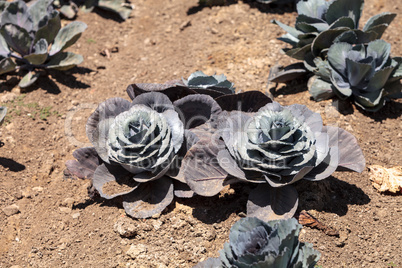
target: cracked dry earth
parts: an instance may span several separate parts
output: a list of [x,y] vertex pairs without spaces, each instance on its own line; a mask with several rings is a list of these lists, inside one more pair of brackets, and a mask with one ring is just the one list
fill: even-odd
[[[277,101],[284,105],[300,103],[321,114],[326,124],[338,125],[355,135],[366,157],[367,165],[402,166],[401,101],[390,102],[376,115],[363,112],[352,105],[346,105],[347,114],[340,114],[335,108],[332,100],[317,103],[311,100],[304,81],[293,81],[288,85],[267,85],[269,68],[278,63],[286,65],[294,61],[279,53],[284,44],[275,39],[284,33],[269,21],[276,19],[289,25],[294,24],[296,14],[290,6],[268,8],[250,1],[233,3],[227,6],[199,9],[196,0],[132,0],[135,7],[131,18],[122,24],[109,18],[106,13],[80,13],[77,19],[89,24],[79,41],[69,50],[83,55],[84,61],[79,67],[65,73],[51,72],[43,74],[34,86],[24,93],[16,86],[18,81],[10,76],[3,78],[0,88],[0,102],[10,108],[5,123],[0,129],[2,145],[0,152],[0,267],[190,267],[211,256],[216,256],[228,237],[230,226],[245,214],[248,186],[241,185],[225,189],[218,197],[197,197],[189,200],[177,198],[159,217],[143,220],[135,220],[126,216],[122,207],[111,201],[91,200],[87,194],[88,181],[67,179],[63,175],[65,161],[71,159],[73,150],[88,143],[85,133],[85,121],[98,103],[108,98],[117,96],[128,99],[124,89],[133,82],[161,82],[187,76],[198,69],[209,74],[224,72],[239,90],[270,90]],[[323,254],[317,267],[402,267],[402,195],[379,194],[372,186],[367,168],[362,174],[348,173],[334,173],[332,177],[317,183],[306,182],[298,185],[300,196],[299,210],[305,209],[325,224],[339,232],[339,237],[329,236],[318,230],[305,227],[301,233],[301,240],[310,242]],[[394,12],[398,15],[382,38],[391,43],[393,56],[402,55],[400,28],[402,21],[402,12],[399,1],[366,0],[362,23],[375,14],[386,11]]]

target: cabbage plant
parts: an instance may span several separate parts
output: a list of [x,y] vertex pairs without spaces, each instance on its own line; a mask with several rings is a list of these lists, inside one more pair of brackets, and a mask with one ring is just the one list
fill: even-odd
[[325,61],[327,51],[332,44],[338,42],[347,42],[352,44],[365,43],[376,39],[380,39],[386,29],[396,16],[394,13],[386,12],[378,14],[370,18],[365,25],[362,30],[359,30],[359,24],[364,2],[363,0],[335,0],[331,1],[321,0],[298,1],[297,6],[298,15],[296,19],[295,27],[291,27],[275,20],[274,23],[284,29],[287,33],[278,39],[291,45],[291,48],[286,48],[282,51],[287,55],[296,59],[303,60],[303,66],[298,64],[289,66],[285,69],[273,69],[270,77],[270,81],[275,82],[285,82],[307,73],[309,71],[322,76],[325,71],[322,62]]
[[73,22],[62,28],[61,26],[59,12],[53,9],[51,0],[37,0],[28,7],[23,0],[18,0],[13,2],[0,2],[0,10],[2,10],[0,17],[0,74],[16,71],[26,72],[19,84],[20,88],[29,86],[35,82],[40,75],[34,71],[37,69],[46,69],[67,70],[79,64],[83,61],[83,56],[69,52],[64,52],[64,50],[72,45],[78,40],[82,33],[88,26],[82,22]]
[[[383,40],[376,40],[364,45],[353,45],[343,42],[337,43],[331,46],[328,53],[328,63],[330,74],[331,84],[326,88],[332,88],[335,94],[344,99],[349,97],[353,98],[354,102],[364,110],[373,111],[379,110],[385,103],[388,98],[402,98],[402,86],[400,82],[402,78],[402,57],[390,58],[391,45]],[[316,91],[315,94],[320,95]]]
[[93,186],[102,198],[109,199],[121,198],[124,207],[127,214],[136,218],[146,218],[162,212],[172,202],[174,195],[181,197],[190,197],[194,194],[185,184],[181,168],[181,162],[186,160],[186,152],[201,139],[192,130],[201,125],[209,123],[221,112],[220,106],[210,97],[203,95],[189,95],[172,103],[165,94],[157,92],[151,92],[135,97],[132,102],[121,98],[111,98],[102,103],[89,118],[86,127],[87,135],[93,146],[76,150],[73,155],[77,159],[66,162],[68,173],[77,177],[91,179]]
[[225,74],[208,76],[201,71],[196,71],[189,76],[188,79],[175,80],[169,81],[163,84],[147,83],[138,83],[128,86],[127,92],[131,98],[146,92],[160,92],[168,96],[170,100],[174,101],[185,96],[192,94],[203,94],[208,95],[214,98],[217,98],[221,96],[235,93],[234,83],[228,81]]
[[94,8],[98,8],[118,14],[121,19],[124,20],[128,19],[132,11],[133,7],[130,3],[125,0],[85,0],[87,1],[81,0],[54,0],[54,6],[59,9],[61,14],[67,18],[72,19],[76,16],[79,8],[81,8],[86,12],[91,12]]
[[266,222],[254,217],[249,217],[238,220],[232,227],[229,236],[229,242],[224,243],[224,247],[220,252],[219,258],[210,258],[194,267],[199,268],[215,268],[219,267],[226,268],[245,268],[250,267],[283,268],[294,267],[313,268],[321,256],[320,252],[314,249],[310,243],[299,242],[298,237],[302,226],[298,224],[296,219],[280,220],[270,221]]
[[[230,112],[224,112],[219,116],[216,129],[210,131],[212,135],[211,140],[216,147],[213,151],[209,148],[199,152],[198,165],[198,170],[203,170],[196,175],[188,174],[185,178],[188,185],[197,195],[212,196],[220,192],[225,185],[240,182],[251,183],[257,185],[250,192],[247,208],[247,215],[257,217],[263,220],[268,220],[292,217],[297,208],[298,200],[298,194],[292,184],[301,180],[317,181],[327,178],[336,170],[348,170],[362,172],[365,165],[364,157],[355,137],[343,129],[332,126],[324,126],[320,115],[309,110],[306,106],[297,104],[282,107],[278,102],[266,101],[264,106],[255,106],[256,98],[243,98],[241,111],[236,110],[236,101],[231,100],[235,96],[228,95],[221,97],[221,102],[234,103]],[[213,163],[217,162],[220,167],[215,167],[214,172],[210,172],[208,165],[203,165],[203,154],[208,154]],[[251,93],[243,92],[243,97]]]

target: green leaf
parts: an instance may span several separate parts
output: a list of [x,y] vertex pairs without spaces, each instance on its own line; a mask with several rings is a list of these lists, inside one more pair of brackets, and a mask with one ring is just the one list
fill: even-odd
[[3,106],[0,106],[0,124],[2,123],[6,115],[7,111],[7,107]]
[[395,67],[388,67],[383,69],[382,69],[375,73],[371,79],[366,90],[369,92],[381,91],[380,90],[384,87],[388,80]]
[[324,49],[328,48],[332,45],[334,40],[341,34],[346,31],[351,30],[348,28],[344,27],[340,27],[335,29],[330,29],[321,33],[316,37],[312,43],[312,52],[314,56],[319,56],[321,51]]
[[28,87],[34,83],[37,79],[39,77],[39,73],[28,72],[22,79],[19,84],[20,89],[21,88],[25,88]]
[[47,64],[46,68],[50,69],[63,70],[67,70],[74,67],[79,64],[83,61],[83,57],[81,55],[75,54],[71,52],[61,52],[51,58],[51,59]]
[[38,65],[44,63],[46,60],[48,56],[48,44],[45,39],[40,39],[35,45],[35,52],[31,54],[24,56],[24,58],[34,65]]
[[46,24],[39,28],[39,29],[36,33],[35,38],[35,42],[43,38],[48,42],[46,43],[51,44],[54,40],[61,27],[60,16],[58,11],[54,11],[50,14],[50,18],[46,23]]
[[268,80],[269,82],[282,83],[288,82],[306,74],[307,72],[302,63],[297,63],[289,65],[284,68],[280,66],[274,65],[270,70]]
[[24,1],[20,0],[9,3],[8,7],[2,12],[1,17],[1,25],[10,24],[16,25],[20,27],[21,28],[23,28],[28,32],[32,31],[33,27],[33,21],[28,11],[28,8]]
[[53,44],[49,53],[50,56],[54,55],[74,44],[80,37],[83,31],[87,28],[86,24],[82,22],[74,21],[69,24],[61,29],[56,36]]
[[332,45],[329,49],[328,54],[328,60],[331,66],[339,72],[346,75],[345,70],[346,72],[346,59],[348,52],[352,49],[352,45],[347,43],[341,42],[340,43],[336,43]]
[[356,104],[364,110],[373,112],[377,112],[379,110],[384,106],[385,102],[383,95],[384,90],[383,90],[376,92],[362,93],[358,94],[354,94],[354,99]]
[[325,16],[328,23],[331,24],[337,20],[341,17],[349,17],[353,19],[354,23],[355,29],[357,29],[359,25],[359,22],[363,8],[364,2],[364,0],[336,0],[332,2],[329,5],[327,12]]
[[32,41],[31,37],[30,37],[28,32],[23,28],[17,25],[9,24],[5,24],[0,30],[0,32],[3,37],[10,47],[23,56],[29,54]]
[[38,30],[39,23],[44,17],[48,15],[49,12],[48,11],[49,6],[52,4],[53,0],[36,0],[38,1],[34,1],[32,5],[28,8],[28,11],[31,17],[33,22],[33,26],[34,30]]
[[[298,14],[300,14],[313,18],[322,18],[323,13],[325,12],[328,6],[328,2],[324,0],[317,0],[313,1],[311,0],[309,1],[299,1],[297,4],[297,10]],[[324,7],[326,8],[321,8]]]
[[0,56],[7,57],[9,56],[10,52],[10,50],[8,46],[6,41],[2,35],[0,35]]
[[70,1],[70,4],[62,5],[60,9],[60,13],[64,16],[69,19],[75,19],[73,18],[77,15],[78,9],[77,11],[77,7],[74,3],[74,6]]
[[381,25],[377,25],[372,27],[368,30],[365,32],[370,33],[375,33],[377,39],[381,38],[381,37],[385,31],[388,27],[390,25],[386,24],[379,24]]
[[15,70],[16,65],[12,59],[10,58],[4,58],[0,60],[0,74],[2,74]]
[[0,1],[0,12],[3,12],[8,6],[10,2],[4,1]]
[[[394,13],[386,12],[375,15],[368,20],[363,28],[363,31],[369,31],[376,26],[386,24],[387,26],[393,21],[396,16],[396,14]],[[380,39],[382,34],[377,37]]]
[[341,27],[345,27],[347,28],[354,29],[354,20],[349,17],[340,17],[340,18],[335,21],[335,22],[331,24],[329,28],[332,29],[338,28]]
[[129,4],[124,0],[99,0],[98,5],[98,7],[107,10],[117,13],[124,20],[128,19],[132,11],[132,6]]
[[304,60],[305,54],[310,51],[311,47],[311,44],[309,44],[301,48],[291,49],[286,51],[285,54],[296,59],[300,60]]
[[280,22],[276,20],[273,20],[272,22],[277,25],[290,34],[295,37],[299,37],[297,36],[304,33],[300,31],[299,31],[296,29]]
[[332,84],[324,81],[317,76],[315,75],[310,78],[308,82],[308,90],[312,96],[315,101],[320,101],[324,100],[329,99],[335,96],[335,95],[332,89]]

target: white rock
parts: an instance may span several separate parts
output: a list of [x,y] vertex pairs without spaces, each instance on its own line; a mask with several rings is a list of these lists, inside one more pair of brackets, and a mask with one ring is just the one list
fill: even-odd
[[18,205],[14,204],[8,206],[3,208],[2,210],[7,216],[11,216],[16,214],[20,212]]

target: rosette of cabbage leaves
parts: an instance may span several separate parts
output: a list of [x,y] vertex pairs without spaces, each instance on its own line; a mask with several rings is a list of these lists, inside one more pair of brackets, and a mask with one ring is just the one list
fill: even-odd
[[[324,126],[320,115],[309,110],[306,106],[297,104],[283,107],[278,103],[270,101],[265,106],[255,107],[252,99],[242,102],[243,106],[240,111],[234,108],[229,112],[223,112],[219,118],[216,131],[212,139],[215,143],[217,148],[214,152],[214,157],[220,168],[220,176],[209,174],[206,166],[203,176],[193,177],[189,174],[185,179],[189,186],[195,193],[206,196],[216,195],[225,185],[238,182],[256,183],[257,187],[251,190],[247,207],[247,215],[257,217],[263,220],[279,219],[292,217],[297,209],[298,195],[292,184],[302,179],[314,181],[325,179],[337,170],[363,171],[365,164],[364,157],[355,137],[343,129],[331,126]],[[220,101],[230,103],[232,96],[223,96]]]
[[205,261],[198,264],[194,268],[214,268],[218,267],[227,268],[240,268],[255,267],[276,268],[299,267],[308,267],[313,268],[321,256],[320,252],[314,249],[310,243],[299,242],[298,237],[302,226],[298,224],[296,219],[280,220],[270,221],[266,222],[254,217],[248,217],[239,220],[232,226],[229,236],[229,242],[224,243],[224,247],[220,252],[220,257],[216,258],[210,258]]
[[[172,202],[174,195],[181,197],[191,197],[194,193],[184,184],[184,179],[179,176],[182,161],[188,149],[197,142],[197,136],[184,127],[193,128],[207,122],[221,112],[220,108],[210,96],[191,95],[172,103],[165,94],[153,92],[136,97],[132,102],[121,98],[111,98],[100,104],[93,114],[89,117],[86,128],[87,135],[93,146],[76,150],[73,155],[77,159],[66,161],[67,174],[82,178],[90,178],[94,188],[102,198],[109,199],[120,197],[127,214],[136,218],[145,218],[150,217],[161,212]],[[198,117],[194,118],[196,110]]]
[[235,88],[233,83],[227,80],[225,74],[208,76],[201,71],[196,71],[189,76],[188,79],[174,80],[162,84],[150,83],[139,83],[128,85],[127,92],[132,99],[141,94],[148,92],[160,92],[168,96],[171,102],[192,94],[203,94],[211,96],[215,99],[221,96],[235,93]]
[[383,40],[375,40],[367,44],[353,45],[343,42],[332,45],[328,52],[328,62],[331,80],[335,94],[344,99],[352,96],[355,103],[363,109],[370,111],[377,111],[384,106],[387,99],[392,98],[398,98],[402,97],[402,87],[400,81],[402,77],[402,58],[399,57],[395,58],[390,58],[391,45]]

